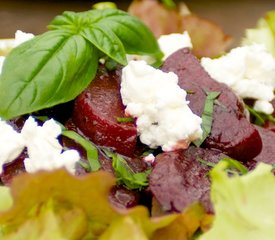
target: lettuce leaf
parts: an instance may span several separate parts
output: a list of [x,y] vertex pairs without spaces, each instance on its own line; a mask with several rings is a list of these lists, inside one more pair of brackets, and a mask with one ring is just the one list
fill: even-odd
[[9,188],[4,186],[0,186],[0,212],[8,209],[12,206],[12,198],[10,193],[10,189]]
[[[71,175],[64,170],[58,170],[53,172],[40,172],[33,174],[24,174],[13,179],[11,187],[11,192],[14,202],[13,206],[6,211],[0,212],[0,224],[3,234],[6,238],[2,237],[1,239],[31,239],[30,236],[34,236],[33,239],[82,239],[87,233],[92,239],[102,234],[109,225],[109,224],[118,214],[112,207],[108,200],[109,189],[114,185],[115,179],[109,174],[105,172],[99,172],[83,177],[76,177]],[[45,231],[47,237],[42,236]],[[52,231],[48,232],[49,229],[53,229]],[[42,235],[34,235],[37,234],[41,233]]]
[[[111,205],[108,199],[110,190],[115,183],[115,179],[111,174],[101,171],[91,173],[83,177],[72,176],[63,169],[50,172],[43,171],[32,174],[23,174],[14,178],[10,188],[0,188],[0,240],[46,240],[50,239],[61,240],[91,240],[96,239],[105,240],[110,239],[115,240],[128,239],[151,240],[174,239],[190,239],[193,235],[201,226],[202,219],[205,215],[203,208],[199,205],[190,206],[185,212],[178,214],[172,214],[156,217],[151,217],[147,208],[143,206],[139,206],[129,209],[118,209]],[[2,200],[5,204],[1,204]]]
[[250,45],[254,43],[263,44],[264,44],[267,50],[275,57],[275,11],[271,11],[266,13],[266,14],[263,18],[259,19],[256,28],[246,29],[245,36],[242,40],[242,45]]
[[211,193],[211,198],[213,203],[216,216],[215,217],[212,228],[201,237],[200,240],[207,240],[220,239],[227,240],[231,239],[254,240],[260,240],[275,239],[275,205],[272,200],[275,198],[275,177],[272,172],[272,166],[262,163],[257,166],[255,170],[244,175],[240,176],[236,174],[230,177],[226,172],[227,164],[226,162],[221,162],[211,171],[210,175],[212,180]]

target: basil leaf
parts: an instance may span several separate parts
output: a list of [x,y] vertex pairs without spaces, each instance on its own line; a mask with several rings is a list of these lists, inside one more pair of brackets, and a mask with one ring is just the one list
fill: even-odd
[[83,137],[77,133],[73,131],[67,130],[63,130],[62,133],[63,136],[68,137],[68,138],[73,140],[77,143],[81,145],[86,151],[87,155],[87,159],[89,163],[89,167],[91,171],[97,171],[99,170],[101,166],[99,161],[98,158],[98,151],[96,147],[88,140]]
[[97,70],[97,50],[91,45],[86,43],[86,41],[83,37],[76,35],[71,36],[66,32],[60,30],[45,33],[17,47],[7,56],[0,79],[0,115],[5,119],[9,119],[24,114],[32,112],[72,100],[87,86],[95,75]]
[[213,118],[214,104],[215,99],[220,95],[220,92],[207,92],[207,96],[205,102],[204,109],[202,115],[202,129],[203,131],[202,138],[192,142],[195,144],[198,148],[201,144],[202,144],[210,133],[211,131]]
[[108,9],[109,14],[113,11],[118,11],[119,14],[114,14],[111,16],[105,18],[95,24],[101,28],[103,25],[111,31],[115,32],[118,37],[122,42],[125,49],[126,53],[131,54],[145,55],[150,55],[154,57],[158,60],[162,58],[163,54],[159,49],[158,44],[154,39],[153,33],[149,30],[147,26],[134,16],[131,16],[122,11],[118,10]]
[[129,189],[133,189],[131,190],[137,189],[141,190],[143,188],[147,186],[148,186],[148,177],[151,171],[151,170],[146,171],[144,172],[134,173],[124,158],[120,155],[114,153],[106,149],[104,151],[107,156],[112,158],[112,165],[113,169],[114,169],[118,184],[124,185]]
[[150,55],[156,58],[156,60],[160,60],[163,55],[152,33],[147,26],[135,17],[123,11],[116,9],[105,9],[103,10],[92,10],[80,13],[76,16],[78,21],[75,22],[76,14],[72,12],[66,12],[61,16],[56,17],[49,26],[49,29],[64,29],[71,30],[78,34],[80,34],[84,37],[101,51],[119,63],[123,65],[127,64],[125,53],[143,55],[145,54]]
[[0,116],[5,119],[9,119],[24,114],[29,113],[72,100],[85,89],[96,74],[98,63],[99,54],[103,53],[119,63],[126,64],[126,53],[140,54],[142,53],[152,55],[160,59],[162,55],[156,40],[151,32],[142,22],[122,11],[114,9],[107,9],[103,10],[92,10],[80,13],[66,12],[62,15],[55,18],[49,26],[50,31],[36,37],[31,40],[20,45],[9,54],[5,61],[0,79]]

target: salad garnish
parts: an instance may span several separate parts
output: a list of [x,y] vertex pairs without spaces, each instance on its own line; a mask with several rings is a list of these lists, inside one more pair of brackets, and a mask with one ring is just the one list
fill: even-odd
[[113,152],[107,149],[104,149],[105,154],[112,159],[112,164],[118,184],[126,186],[128,189],[132,189],[133,190],[138,189],[140,190],[145,187],[148,186],[148,177],[151,171],[152,170],[148,170],[144,172],[141,172],[135,173],[127,163],[125,159],[120,155]]
[[[207,137],[212,134],[216,121],[215,104],[219,109],[219,114],[226,114],[234,110],[236,114],[241,113],[250,126],[252,126],[243,113],[244,108],[250,112],[253,124],[263,125],[268,121],[275,124],[274,116],[258,112],[249,105],[244,106],[238,98],[234,103],[239,109],[232,110],[230,104],[226,105],[222,95],[227,91],[231,94],[230,89],[208,87],[214,91],[203,88],[203,100],[201,109],[203,136],[186,149],[163,150],[146,146],[134,134],[135,140],[133,150],[128,154],[120,155],[115,146],[96,143],[74,122],[75,112],[60,124],[62,129],[62,137],[54,139],[63,143],[63,152],[68,147],[76,147],[83,158],[74,165],[76,172],[70,173],[64,169],[41,170],[30,173],[17,173],[8,187],[0,185],[0,239],[7,240],[34,239],[76,240],[80,239],[119,240],[123,239],[152,240],[182,239],[193,240],[239,239],[244,240],[275,239],[275,207],[271,200],[275,198],[275,187],[274,164],[259,163],[259,156],[273,147],[269,145],[258,155],[241,161],[230,158],[233,156],[218,148],[219,140],[209,147],[207,143]],[[127,54],[148,55],[157,61],[151,65],[158,66],[163,56],[153,34],[140,20],[116,8],[115,4],[110,1],[93,5],[94,10],[79,13],[65,12],[50,23],[48,32],[37,36],[13,49],[5,60],[0,80],[0,115],[6,123],[17,127],[12,121],[18,116],[25,121],[27,117],[20,115],[39,114],[36,118],[40,121],[48,120],[48,116],[42,116],[44,111],[53,106],[73,100],[95,79],[103,80],[103,75],[108,85],[108,76],[120,89],[121,65],[127,65]],[[213,26],[189,12],[181,13],[182,9],[171,0],[153,1],[134,1],[137,6],[152,3],[157,9],[173,15],[177,18],[181,17],[185,22],[177,22],[177,30],[188,28],[196,41],[206,34],[197,30],[197,25],[209,27],[208,32]],[[108,138],[111,132],[122,131],[120,127],[130,125],[135,130],[136,118],[124,112],[123,103],[120,111],[104,118],[109,106],[104,109],[98,107],[93,119],[83,118],[85,122],[92,122],[93,126],[109,124],[105,135],[94,128],[100,139]],[[275,12],[269,12],[259,23],[258,28],[248,33],[244,43],[251,43],[254,37],[260,41],[266,41],[269,48],[275,52],[274,30]],[[229,39],[218,30],[218,46],[207,53],[213,57],[222,53],[228,47]],[[133,206],[123,205],[118,208],[116,196],[122,193],[122,199],[126,190],[139,198]],[[194,50],[197,57],[203,56],[199,46],[207,46],[207,41],[200,45],[198,41]],[[128,144],[117,135],[110,141],[119,142],[124,147]],[[274,134],[270,131],[267,140],[259,136],[259,140],[274,142]],[[169,193],[169,208],[165,208],[166,195],[163,200],[160,195]],[[251,140],[252,147],[245,149],[252,150],[260,145]],[[197,91],[187,90],[188,97],[193,97]],[[241,147],[236,149],[242,156],[246,154]],[[195,66],[190,65],[190,69],[181,69],[183,75]],[[5,163],[2,169],[4,173],[10,163]],[[23,151],[20,161],[28,158]],[[190,56],[194,56],[190,49],[184,48]],[[185,205],[180,205],[181,198],[186,198]],[[157,121],[152,123],[153,128],[159,125]],[[217,138],[222,138],[221,134],[217,131]],[[196,64],[200,66],[199,61],[194,57]],[[236,133],[242,130],[235,126]],[[198,80],[201,73],[194,75]],[[254,130],[259,129],[268,130],[256,126]],[[93,102],[107,102],[103,96],[102,101]],[[209,190],[211,190],[211,203],[209,197]],[[110,108],[115,102],[111,100]],[[246,138],[239,138],[246,142]]]
[[[49,24],[49,31],[30,40],[13,49],[7,57],[5,61],[0,79],[0,100],[1,104],[0,109],[0,116],[5,119],[9,119],[72,100],[85,89],[95,76],[97,70],[99,58],[106,55],[119,63],[124,65],[127,63],[126,54],[145,54],[150,55],[159,60],[162,56],[155,38],[149,30],[141,21],[125,12],[115,9],[105,9],[103,10],[92,10],[80,13],[70,12],[64,12],[63,15],[58,16]],[[9,91],[12,87],[13,91]]]
[[220,93],[221,92],[208,92],[206,91],[207,96],[206,98],[204,107],[202,115],[202,129],[203,131],[202,138],[199,139],[195,141],[192,142],[198,147],[203,143],[209,134],[210,134],[212,125],[213,117],[214,106],[215,100],[219,97]]

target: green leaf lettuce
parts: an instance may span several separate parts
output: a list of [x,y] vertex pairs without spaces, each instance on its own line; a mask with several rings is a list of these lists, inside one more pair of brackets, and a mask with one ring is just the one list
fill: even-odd
[[273,200],[275,197],[275,177],[271,171],[272,170],[272,166],[262,163],[257,166],[256,169],[244,175],[240,176],[236,174],[230,177],[225,171],[228,163],[224,162],[220,162],[210,173],[212,181],[211,194],[211,198],[214,206],[215,214],[215,219],[212,228],[201,237],[200,240],[211,240],[215,239],[230,240],[234,239],[249,240],[267,240],[275,239],[275,205]]
[[267,50],[275,57],[275,11],[271,11],[266,13],[266,14],[263,18],[259,19],[256,28],[247,29],[245,33],[245,37],[242,41],[242,45],[249,45],[254,43],[263,44],[264,44]]

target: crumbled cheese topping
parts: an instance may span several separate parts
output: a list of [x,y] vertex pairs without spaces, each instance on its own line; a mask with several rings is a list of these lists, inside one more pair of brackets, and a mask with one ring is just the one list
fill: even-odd
[[[61,134],[61,127],[52,119],[47,121],[41,126],[39,126],[32,117],[29,117],[23,127],[21,133],[14,131],[10,125],[2,121],[0,128],[0,132],[2,130],[1,126],[5,127],[6,129],[1,136],[6,143],[0,146],[5,146],[6,155],[2,149],[0,149],[1,156],[6,158],[0,162],[1,166],[5,163],[16,159],[25,147],[27,148],[28,157],[24,161],[25,168],[27,172],[35,172],[41,170],[53,170],[58,168],[65,167],[69,172],[74,173],[75,171],[75,164],[81,158],[76,150],[69,150],[63,151],[62,147],[58,141],[57,137]],[[12,142],[7,146],[7,142]]]
[[153,148],[161,146],[164,151],[169,151],[181,148],[187,148],[190,142],[196,139],[201,138],[202,134],[201,124],[202,120],[197,115],[193,114],[188,105],[188,101],[186,101],[186,94],[185,90],[181,89],[178,84],[178,76],[172,72],[166,73],[160,70],[147,65],[145,61],[132,61],[122,70],[121,94],[123,103],[126,107],[126,113],[137,119],[136,123],[141,142]]
[[143,158],[144,161],[149,164],[153,164],[155,160],[155,157],[152,153],[148,155]]
[[240,47],[233,49],[227,54],[217,59],[203,58],[201,60],[201,64],[214,80],[227,84],[236,94],[242,98],[251,98],[256,100],[254,107],[256,110],[270,115],[274,110],[270,102],[274,99],[275,77],[275,61],[271,54],[267,52],[264,46],[259,44],[256,44],[248,46]]
[[172,54],[178,50],[186,47],[190,48],[194,47],[192,45],[191,39],[187,31],[186,31],[182,34],[178,33],[174,33],[166,35],[163,35],[159,37],[158,42],[159,45],[161,50],[164,54],[164,60]]

